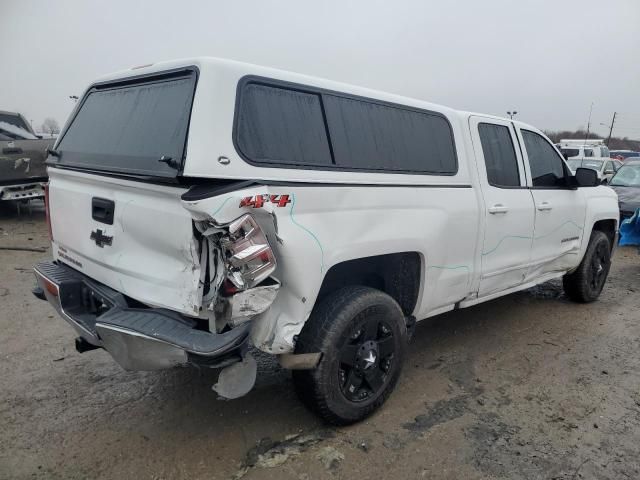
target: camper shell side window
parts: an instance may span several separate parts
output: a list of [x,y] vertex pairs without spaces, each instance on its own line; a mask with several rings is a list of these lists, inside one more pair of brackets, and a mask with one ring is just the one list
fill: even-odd
[[454,175],[459,171],[452,128],[447,118],[440,113],[327,90],[257,77],[245,77],[238,85],[233,137],[236,149],[245,161],[255,166],[396,173],[411,173],[435,175]]

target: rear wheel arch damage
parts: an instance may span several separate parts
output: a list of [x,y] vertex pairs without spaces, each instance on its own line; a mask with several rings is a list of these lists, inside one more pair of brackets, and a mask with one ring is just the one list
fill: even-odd
[[[294,338],[298,339],[307,330],[314,327],[308,322],[313,318],[315,311],[322,307],[323,302],[335,292],[348,287],[368,287],[389,296],[399,306],[405,321],[409,339],[416,321],[413,315],[420,297],[421,286],[423,279],[423,265],[422,256],[416,252],[402,252],[396,253],[379,255],[350,260],[333,265],[325,275],[309,317],[301,326],[301,330]],[[300,370],[315,368],[322,357],[322,351],[300,353],[296,341],[293,354],[288,353],[279,355],[281,365],[285,368]]]
[[418,252],[400,252],[359,258],[342,262],[331,267],[325,275],[316,300],[316,306],[325,297],[337,289],[351,285],[367,286],[381,291],[392,297],[401,308],[405,317],[412,315],[418,302],[423,275],[423,268],[421,256]]

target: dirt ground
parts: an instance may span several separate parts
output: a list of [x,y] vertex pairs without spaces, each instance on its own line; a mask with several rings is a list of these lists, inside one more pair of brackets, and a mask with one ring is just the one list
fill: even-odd
[[[568,302],[557,282],[419,323],[398,388],[380,411],[366,422],[347,428],[327,428],[303,408],[294,395],[289,374],[268,358],[261,359],[259,385],[246,398],[228,402],[217,400],[212,388],[217,372],[190,368],[158,372],[124,372],[103,350],[79,354],[73,346],[74,333],[45,302],[35,299],[30,292],[33,285],[32,264],[49,256],[49,252],[0,251],[0,479],[134,478],[139,479],[284,479],[307,480],[327,478],[548,479],[640,479],[640,256],[635,249],[618,249],[609,280],[599,302],[585,306]],[[48,247],[42,205],[18,216],[14,208],[0,209],[0,246]]]

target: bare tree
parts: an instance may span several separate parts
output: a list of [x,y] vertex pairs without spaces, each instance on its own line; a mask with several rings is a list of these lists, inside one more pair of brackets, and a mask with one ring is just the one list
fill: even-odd
[[48,117],[47,117],[42,125],[42,131],[46,133],[53,134],[57,134],[60,132],[60,128],[58,123],[54,118]]

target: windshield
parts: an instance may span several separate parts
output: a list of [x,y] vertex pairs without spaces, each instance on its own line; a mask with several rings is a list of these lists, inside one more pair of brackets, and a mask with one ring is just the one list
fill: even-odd
[[5,122],[3,123],[9,124],[26,131],[31,133],[31,128],[24,120],[21,116],[17,114],[5,113],[0,113],[0,122]]
[[567,163],[570,169],[575,171],[575,170],[581,166],[582,161],[581,160],[577,160],[573,159],[575,160],[568,160]]
[[596,170],[600,170],[601,169],[604,162],[599,160],[583,160],[581,166],[584,168],[588,168]]
[[30,140],[37,139],[37,137],[25,129],[20,127],[13,123],[3,122],[5,121],[0,120],[0,134],[4,138],[14,140]]
[[570,169],[574,171],[578,168],[582,167],[583,168],[589,168],[595,170],[600,170],[602,166],[604,161],[598,160],[586,160],[574,159],[572,160],[568,160],[567,163]]
[[633,165],[623,165],[612,179],[610,183],[611,186],[638,187],[640,187],[640,164]]
[[175,177],[182,163],[196,78],[195,72],[190,70],[125,85],[121,83],[93,88],[84,98],[79,110],[56,148],[59,153],[59,164],[107,171],[168,177]]

